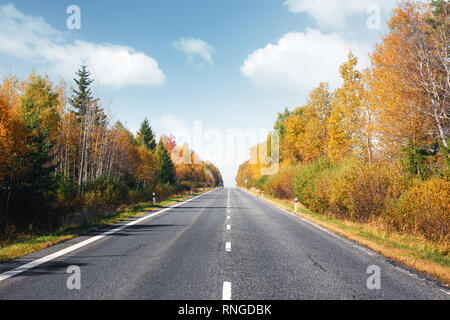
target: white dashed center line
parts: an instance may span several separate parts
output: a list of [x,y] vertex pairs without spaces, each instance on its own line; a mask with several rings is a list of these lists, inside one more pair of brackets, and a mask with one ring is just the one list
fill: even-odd
[[[222,300],[226,301],[230,301],[231,299],[231,282],[224,282],[223,285]],[[231,212],[230,207],[231,209],[230,196],[231,188],[228,189],[227,210],[227,214],[231,214]],[[231,242],[226,242],[225,248],[226,252],[231,252]],[[227,227],[227,230],[231,230],[231,225],[227,223],[226,229]],[[226,219],[229,221],[231,219],[230,215],[227,215]]]
[[222,300],[226,301],[230,301],[231,299],[231,282],[224,282],[223,287]]

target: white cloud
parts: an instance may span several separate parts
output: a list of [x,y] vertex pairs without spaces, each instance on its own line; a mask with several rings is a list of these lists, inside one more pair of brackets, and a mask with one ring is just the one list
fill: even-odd
[[363,14],[368,14],[366,11],[374,5],[386,13],[390,12],[394,7],[397,1],[398,0],[286,0],[284,4],[288,7],[291,12],[296,13],[307,13],[315,19],[320,28],[327,29],[335,28],[339,29],[343,29],[347,27],[347,19],[352,16]]
[[313,89],[321,82],[329,82],[331,87],[336,87],[340,84],[339,71],[339,66],[345,62],[350,51],[359,58],[359,67],[364,69],[368,64],[368,55],[370,48],[366,45],[353,41],[349,41],[339,34],[335,33],[323,34],[319,30],[308,29],[306,33],[294,32],[285,34],[277,44],[269,44],[265,47],[257,50],[248,56],[241,67],[241,74],[248,78],[256,85],[268,88],[274,87],[308,91]]
[[156,131],[160,133],[167,135],[174,135],[177,139],[177,143],[181,144],[185,142],[192,143],[191,136],[193,129],[193,125],[189,123],[189,122],[185,120],[180,118],[173,114],[167,114],[154,120]]
[[156,60],[129,47],[110,44],[97,44],[81,40],[69,41],[65,33],[55,29],[39,17],[27,16],[16,9],[12,4],[0,6],[0,52],[9,55],[20,58],[44,67],[49,71],[70,80],[74,77],[75,72],[84,61],[87,65],[96,83],[116,89],[128,86],[138,85],[147,86],[160,86],[165,80],[165,75],[159,68]]
[[187,54],[189,59],[191,61],[196,54],[198,56],[210,64],[213,64],[212,54],[214,50],[214,48],[204,41],[199,39],[187,38],[183,38],[178,41],[174,42],[174,46],[179,50]]

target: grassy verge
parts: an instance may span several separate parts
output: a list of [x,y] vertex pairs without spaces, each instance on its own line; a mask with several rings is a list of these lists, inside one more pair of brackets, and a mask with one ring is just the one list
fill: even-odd
[[[358,223],[342,220],[312,212],[304,208],[299,208],[297,215],[353,241],[357,242],[381,254],[386,257],[397,261],[413,268],[420,272],[423,272],[439,278],[445,285],[450,286],[450,244],[446,243],[438,243],[432,242],[422,237],[390,231],[375,222],[371,223]],[[282,200],[265,195],[263,199],[293,213],[294,213],[294,203],[286,200]],[[252,189],[252,193],[258,196],[258,192]]]
[[[0,248],[0,263],[2,263],[16,259],[65,241],[75,238],[79,236],[105,227],[114,225],[120,222],[128,220],[132,218],[140,216],[152,211],[165,207],[190,198],[190,194],[175,195],[167,200],[157,203],[157,207],[153,207],[153,203],[145,203],[134,205],[121,212],[103,219],[98,218],[93,220],[86,224],[77,226],[67,226],[53,233],[39,236],[22,236],[10,243],[3,244]],[[205,191],[194,193],[194,196],[207,192]]]

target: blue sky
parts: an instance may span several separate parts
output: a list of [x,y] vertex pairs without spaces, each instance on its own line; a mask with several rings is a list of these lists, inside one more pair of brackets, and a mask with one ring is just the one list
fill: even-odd
[[[224,135],[226,129],[241,129],[270,130],[278,113],[286,107],[293,108],[303,104],[309,91],[321,81],[329,81],[332,87],[338,85],[337,69],[350,49],[361,57],[361,67],[367,66],[367,54],[385,31],[385,22],[395,0],[226,0],[202,0],[100,1],[26,0],[6,1],[0,0],[0,77],[13,73],[24,77],[33,70],[40,74],[48,73],[54,80],[63,79],[70,85],[73,72],[85,60],[96,78],[96,93],[101,99],[106,110],[115,118],[124,122],[131,131],[136,131],[145,116],[149,119],[157,134],[176,132],[180,128],[186,131],[193,130],[194,122],[202,121],[203,130],[214,129]],[[223,174],[227,185],[233,185],[238,164],[243,161],[247,153],[231,162],[222,161],[223,153],[219,155],[186,137],[181,137],[177,142],[188,141],[204,160],[216,161]],[[81,30],[70,30],[66,27],[67,9],[71,5],[78,5],[81,11]],[[367,21],[379,11],[379,26],[367,27]],[[224,153],[237,152],[224,139]]]

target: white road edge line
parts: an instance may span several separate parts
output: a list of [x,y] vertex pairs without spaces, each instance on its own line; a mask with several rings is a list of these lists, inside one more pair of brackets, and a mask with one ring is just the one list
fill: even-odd
[[426,281],[426,280],[408,271],[404,269],[399,267],[395,267],[395,269],[399,270],[399,271],[408,275],[409,276],[421,281]]
[[226,245],[226,250],[227,252],[231,252],[231,242],[227,242]]
[[224,282],[223,285],[222,300],[225,301],[231,301],[231,282]]
[[231,225],[227,225],[227,230],[231,230]]
[[95,242],[101,239],[125,229],[128,227],[138,224],[146,220],[150,219],[174,208],[199,198],[216,190],[212,190],[196,197],[187,200],[152,214],[143,217],[111,230],[107,231],[100,235],[92,237],[84,241],[54,253],[33,261],[24,265],[18,267],[12,270],[6,272],[0,275],[0,282],[34,268],[38,266],[58,258]]

